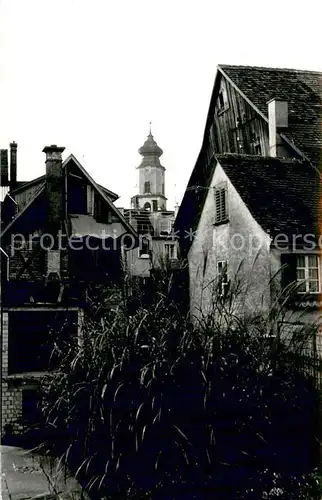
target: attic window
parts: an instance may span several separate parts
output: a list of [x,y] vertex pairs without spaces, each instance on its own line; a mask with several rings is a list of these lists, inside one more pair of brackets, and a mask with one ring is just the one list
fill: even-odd
[[225,88],[222,87],[219,92],[218,97],[218,102],[217,100],[218,106],[218,113],[220,113],[224,111],[228,108],[228,103],[227,94]]
[[219,102],[219,106],[221,110],[223,108],[225,103],[224,100],[224,94],[222,90],[219,94],[219,98],[218,96]]
[[214,188],[215,204],[215,224],[219,224],[227,222],[228,218],[227,201],[227,185],[225,184],[220,184]]

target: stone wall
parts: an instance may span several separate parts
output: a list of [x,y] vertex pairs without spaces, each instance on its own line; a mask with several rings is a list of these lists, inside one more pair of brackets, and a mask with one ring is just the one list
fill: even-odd
[[22,389],[18,387],[13,387],[8,380],[8,313],[3,313],[2,334],[3,334],[2,341],[2,390],[1,413],[1,435],[2,435],[7,424],[11,424],[16,432],[22,429],[21,425],[18,421],[21,419],[22,405]]
[[[11,373],[8,372],[9,362],[9,322],[10,320],[8,312],[3,312],[2,317],[2,383],[1,420],[1,436],[3,436],[9,423],[14,434],[24,430],[23,399],[24,391],[39,391],[40,381],[45,372]],[[73,313],[77,315],[77,327],[79,342],[80,344],[82,339],[81,334],[83,326],[83,312],[75,308]]]

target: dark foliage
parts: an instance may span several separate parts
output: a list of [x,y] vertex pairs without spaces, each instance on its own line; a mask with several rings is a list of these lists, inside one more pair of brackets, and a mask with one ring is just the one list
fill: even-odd
[[171,280],[160,272],[147,294],[132,303],[132,315],[128,314],[128,300],[106,314],[100,323],[87,322],[80,345],[76,342],[68,344],[61,354],[60,371],[44,383],[45,405],[49,433],[46,437],[46,448],[56,455],[62,456],[89,491],[93,499],[126,498],[212,499],[307,498],[319,498],[317,480],[311,475],[317,460],[316,436],[317,396],[311,376],[310,356],[306,357],[296,347],[312,332],[304,329],[292,336],[292,342],[282,341],[281,331],[273,343],[267,334],[267,317],[239,319],[224,308],[223,299],[217,301],[212,320],[203,322],[202,327],[190,324],[171,295]]

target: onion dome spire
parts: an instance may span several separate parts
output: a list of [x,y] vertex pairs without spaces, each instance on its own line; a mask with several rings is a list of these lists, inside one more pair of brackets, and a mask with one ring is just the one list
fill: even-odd
[[143,156],[147,156],[147,155],[151,156],[155,156],[159,157],[163,154],[163,150],[159,147],[154,139],[154,138],[151,131],[151,121],[149,124],[149,134],[145,142],[142,147],[138,150],[141,155]]

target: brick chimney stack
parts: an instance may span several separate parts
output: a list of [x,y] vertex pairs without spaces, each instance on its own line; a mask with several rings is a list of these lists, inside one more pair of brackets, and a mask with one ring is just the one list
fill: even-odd
[[62,226],[63,214],[63,183],[62,160],[62,153],[65,148],[54,145],[44,147],[43,151],[46,155],[46,192],[47,216],[48,230],[53,237],[55,237]]
[[14,190],[17,185],[17,144],[13,141],[10,145],[10,190]]
[[274,98],[268,102],[269,130],[269,152],[270,156],[275,157],[280,157],[287,156],[287,152],[285,148],[283,141],[280,136],[280,132],[285,131],[288,127],[288,102]]

